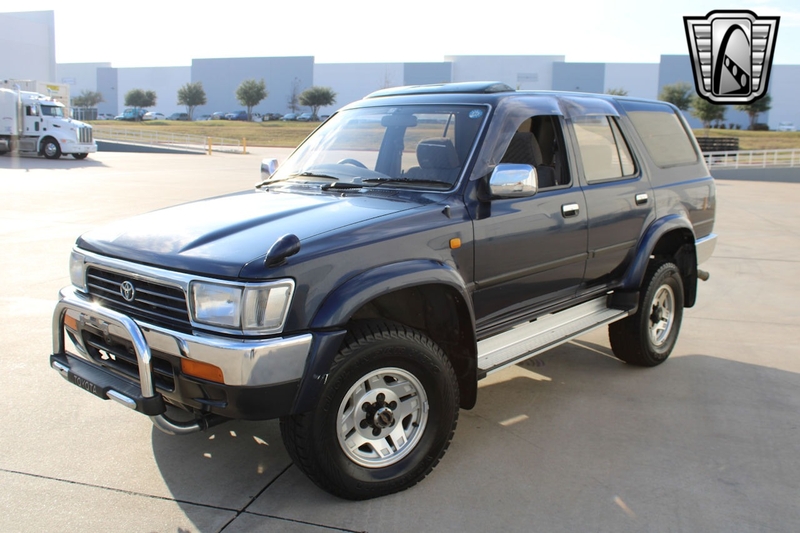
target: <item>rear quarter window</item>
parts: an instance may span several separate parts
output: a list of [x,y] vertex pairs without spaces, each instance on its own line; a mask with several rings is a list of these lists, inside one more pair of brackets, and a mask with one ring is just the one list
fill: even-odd
[[672,108],[666,105],[656,103],[624,102],[623,107],[639,135],[651,159],[658,167],[665,168],[674,166],[694,164],[700,160],[691,138],[691,133],[686,130],[683,123]]

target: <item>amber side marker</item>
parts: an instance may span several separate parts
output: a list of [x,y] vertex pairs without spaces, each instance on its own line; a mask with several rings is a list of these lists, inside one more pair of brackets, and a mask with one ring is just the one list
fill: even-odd
[[68,314],[64,314],[64,319],[63,321],[65,326],[73,330],[77,331],[78,327],[77,320],[73,317]]
[[224,383],[223,373],[221,369],[213,365],[198,361],[187,359],[181,359],[181,369],[183,373],[191,376],[219,383]]
[[461,247],[462,243],[460,238],[452,238],[454,239],[450,239],[449,244],[451,249],[457,249]]

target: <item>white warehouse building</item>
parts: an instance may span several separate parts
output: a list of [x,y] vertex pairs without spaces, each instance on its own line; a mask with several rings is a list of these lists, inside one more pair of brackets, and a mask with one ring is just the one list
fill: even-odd
[[[0,13],[0,46],[4,49],[25,48],[26,54],[0,54],[0,79],[28,79],[68,84],[73,98],[85,90],[100,91],[105,101],[97,106],[100,113],[117,114],[123,110],[125,94],[132,89],[154,90],[158,97],[156,109],[166,115],[185,110],[177,104],[177,90],[188,82],[202,82],[209,103],[195,110],[197,114],[234,111],[242,107],[235,99],[235,88],[246,79],[264,79],[269,95],[254,111],[265,113],[288,113],[290,96],[313,85],[330,87],[337,94],[336,105],[319,110],[321,114],[327,114],[378,89],[402,85],[483,80],[500,81],[520,90],[557,90],[601,93],[616,89],[625,90],[631,96],[655,99],[664,85],[683,81],[694,84],[689,55],[662,55],[659,63],[571,63],[563,55],[521,55],[505,56],[455,55],[445,56],[441,62],[415,63],[316,63],[313,56],[241,58],[193,59],[192,66],[124,68],[115,68],[109,63],[55,63],[55,24],[52,10],[20,13]],[[800,77],[800,65],[773,65],[769,88],[773,108],[758,118],[774,130],[781,121],[800,125],[800,104],[795,97]],[[726,115],[726,123],[747,127],[749,122],[746,114],[730,108]],[[692,126],[700,126],[699,121],[687,114]]]

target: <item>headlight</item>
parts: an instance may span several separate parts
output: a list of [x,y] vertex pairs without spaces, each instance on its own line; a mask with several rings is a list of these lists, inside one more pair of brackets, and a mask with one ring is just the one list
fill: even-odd
[[242,289],[239,287],[196,282],[192,284],[192,309],[195,321],[206,324],[237,329],[241,325],[240,316]]
[[70,280],[72,285],[84,292],[86,292],[85,270],[85,257],[81,254],[73,250],[70,257],[69,269],[70,273]]
[[265,284],[240,286],[201,282],[192,282],[190,286],[192,318],[195,322],[228,329],[236,329],[248,333],[268,334],[282,331],[293,292],[294,283],[291,279]]

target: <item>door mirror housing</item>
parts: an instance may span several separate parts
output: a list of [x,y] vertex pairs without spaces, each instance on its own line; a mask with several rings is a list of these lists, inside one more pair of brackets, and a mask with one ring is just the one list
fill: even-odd
[[496,166],[489,179],[489,191],[492,198],[519,198],[534,196],[538,190],[538,178],[536,169],[530,165],[524,164],[515,164],[503,163]]
[[273,175],[277,169],[278,165],[278,160],[275,158],[264,158],[261,163],[261,169],[262,179],[265,180]]

